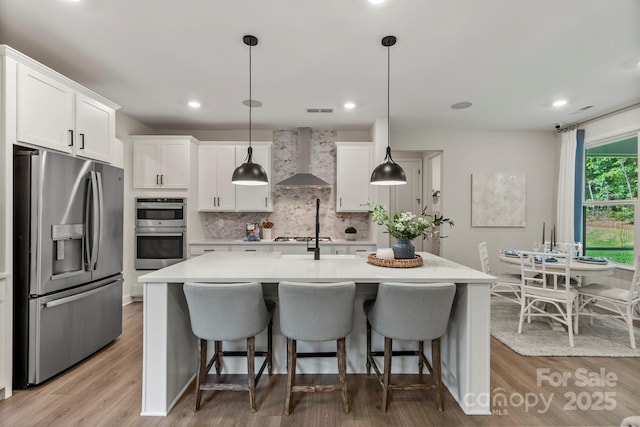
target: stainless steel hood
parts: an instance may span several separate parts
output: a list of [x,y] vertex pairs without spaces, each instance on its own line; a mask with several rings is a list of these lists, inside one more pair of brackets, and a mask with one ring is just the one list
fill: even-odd
[[297,157],[297,164],[298,168],[296,174],[276,184],[276,188],[331,188],[331,184],[316,176],[309,173],[310,160],[311,128],[306,127],[302,128],[298,128]]

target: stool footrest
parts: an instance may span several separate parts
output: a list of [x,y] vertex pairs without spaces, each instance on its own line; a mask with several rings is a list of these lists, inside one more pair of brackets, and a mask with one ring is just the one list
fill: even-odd
[[296,357],[298,358],[313,357],[336,357],[337,353],[338,352],[306,352],[300,353],[296,352]]
[[[400,350],[396,351],[393,351],[392,354],[394,356],[418,356],[421,354],[419,351],[405,350]],[[371,351],[371,356],[378,356],[383,357],[384,355],[384,351]]]
[[[221,352],[223,356],[229,356],[234,357],[241,356],[245,357],[248,355],[247,351],[223,351]],[[255,351],[255,356],[261,356],[259,357],[267,356],[269,352],[267,351]]]
[[342,386],[337,384],[335,385],[293,385],[291,391],[294,392],[323,392],[342,391]]

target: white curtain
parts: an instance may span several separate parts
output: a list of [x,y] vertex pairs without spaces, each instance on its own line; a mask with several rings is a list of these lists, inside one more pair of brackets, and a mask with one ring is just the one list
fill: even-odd
[[557,202],[557,217],[556,242],[574,242],[574,213],[575,169],[577,138],[577,129],[566,131],[562,134],[562,141],[560,157],[560,167],[558,183]]

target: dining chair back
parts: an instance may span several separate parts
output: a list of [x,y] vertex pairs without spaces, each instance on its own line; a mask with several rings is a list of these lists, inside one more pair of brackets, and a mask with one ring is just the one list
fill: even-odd
[[574,347],[574,330],[578,333],[577,314],[577,305],[578,291],[571,285],[570,266],[571,256],[567,254],[555,254],[521,251],[520,256],[522,283],[522,297],[518,333],[522,333],[525,315],[530,324],[532,317],[545,317],[565,325],[568,331],[570,347]]
[[[622,321],[626,324],[628,329],[631,348],[636,348],[634,325],[633,320],[640,320],[640,254],[635,258],[635,272],[631,281],[628,289],[619,288],[604,284],[594,283],[579,288],[580,301],[579,306],[579,315],[585,315],[590,316],[590,324],[593,324],[593,317],[611,317]],[[597,304],[606,310],[593,310],[593,306]]]
[[486,242],[480,242],[478,247],[481,269],[483,273],[495,276],[497,280],[491,284],[490,291],[491,296],[500,297],[512,302],[520,304],[521,284],[521,280],[519,275],[511,274],[493,274],[490,267],[488,248]]

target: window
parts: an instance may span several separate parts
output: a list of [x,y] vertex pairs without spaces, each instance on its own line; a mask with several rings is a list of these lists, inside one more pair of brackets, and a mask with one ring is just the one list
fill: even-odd
[[591,145],[586,148],[584,162],[583,243],[585,255],[606,257],[616,262],[633,265],[635,240],[634,226],[638,208],[638,138],[635,134],[624,138],[618,138],[609,142]]

